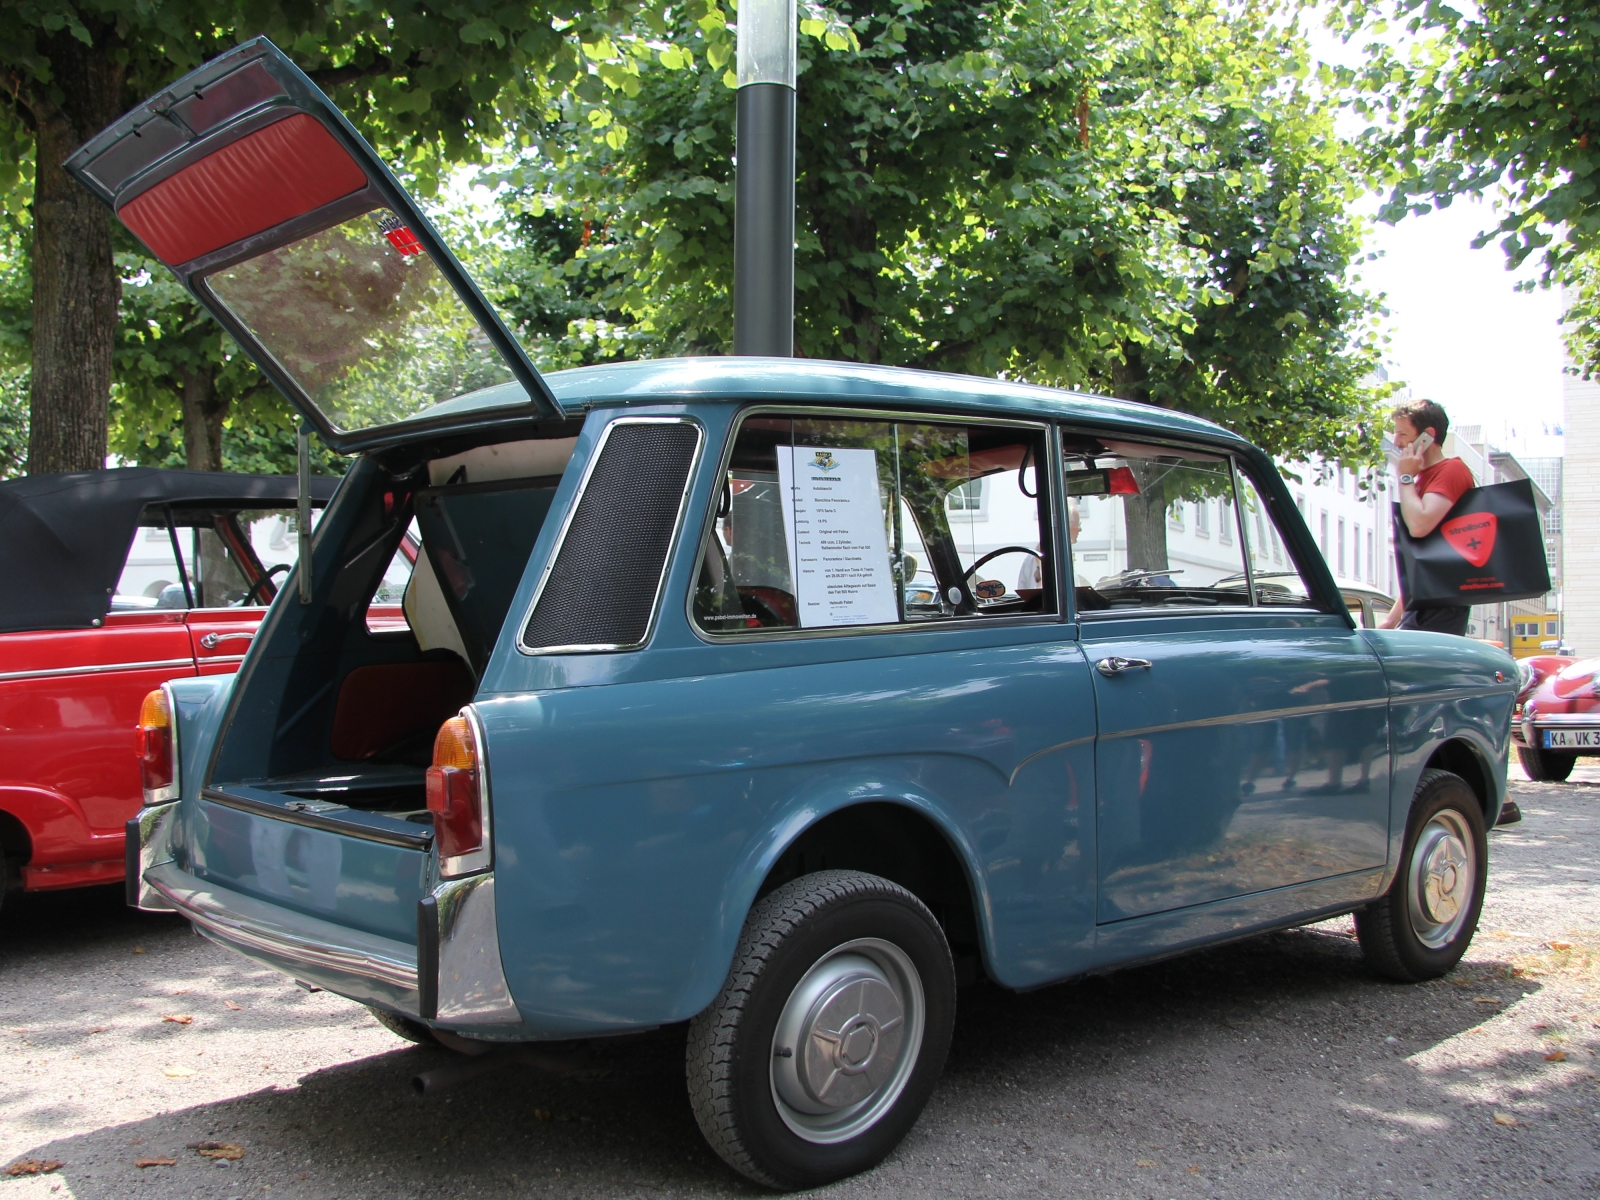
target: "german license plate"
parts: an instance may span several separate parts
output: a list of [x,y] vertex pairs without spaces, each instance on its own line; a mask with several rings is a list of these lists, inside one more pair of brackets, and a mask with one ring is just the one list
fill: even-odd
[[1543,744],[1545,748],[1558,749],[1600,749],[1600,730],[1585,730],[1543,730]]

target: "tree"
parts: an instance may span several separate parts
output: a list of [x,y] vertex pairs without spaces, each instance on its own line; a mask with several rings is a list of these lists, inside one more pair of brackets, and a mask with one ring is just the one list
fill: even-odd
[[[1501,219],[1474,242],[1481,247],[1498,238],[1510,268],[1539,253],[1543,284],[1560,283],[1570,289],[1569,349],[1586,375],[1600,369],[1600,12],[1590,0],[1488,0],[1454,9],[1435,0],[1347,0],[1330,22],[1348,38],[1371,36],[1365,68],[1342,74],[1358,109],[1387,122],[1368,131],[1371,169],[1390,191],[1381,215],[1387,221],[1449,205],[1456,196],[1492,196]],[[1409,35],[1398,48],[1392,35],[1395,22]]]
[[552,65],[570,81],[609,66],[578,49],[609,8],[587,0],[522,0],[493,9],[470,0],[421,5],[354,0],[318,5],[216,0],[7,0],[0,24],[0,61],[5,99],[0,112],[0,181],[8,214],[31,202],[32,303],[29,471],[98,468],[106,452],[108,394],[115,352],[119,283],[110,214],[59,167],[81,143],[158,88],[235,43],[264,32],[292,55],[375,143],[388,149],[426,193],[448,163],[473,159],[504,133],[504,114],[536,99]]
[[[1304,85],[1310,61],[1301,41],[1256,14],[1209,0],[911,0],[889,11],[863,0],[837,6],[858,47],[823,54],[804,40],[800,76],[796,350],[805,355],[1004,376],[1098,390],[1219,420],[1279,455],[1372,462],[1377,445],[1375,302],[1352,288],[1346,271],[1360,255],[1360,231],[1346,209],[1362,185],[1353,153],[1333,132],[1333,112]],[[499,174],[529,262],[499,284],[549,358],[562,362],[683,352],[726,352],[731,345],[732,97],[707,44],[691,62],[645,71],[638,94],[614,103],[636,136],[620,147],[597,141],[571,107],[548,107],[531,133],[537,150]],[[1164,559],[1163,501],[1128,515]],[[673,39],[692,51],[698,33],[686,15]],[[559,334],[554,327],[573,309],[585,312]]]

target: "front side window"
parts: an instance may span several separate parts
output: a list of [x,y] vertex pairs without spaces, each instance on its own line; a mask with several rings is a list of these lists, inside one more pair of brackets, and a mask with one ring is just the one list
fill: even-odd
[[251,607],[269,604],[282,575],[269,577],[250,542],[255,523],[263,514],[200,510],[178,506],[157,505],[145,510],[112,598],[111,612],[165,609]]
[[1247,536],[1246,554],[1252,564],[1258,604],[1305,607],[1311,604],[1310,591],[1293,562],[1284,552],[1284,544],[1273,516],[1252,480],[1241,470],[1238,476],[1241,500],[1248,515],[1242,524]]
[[969,424],[754,415],[742,422],[721,488],[692,603],[693,620],[707,634],[742,634],[764,629],[813,629],[906,625],[962,618],[980,619],[1057,612],[1049,547],[1042,430]]

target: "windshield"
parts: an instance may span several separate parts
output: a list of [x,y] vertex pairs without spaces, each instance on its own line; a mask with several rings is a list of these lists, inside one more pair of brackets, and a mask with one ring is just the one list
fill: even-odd
[[[466,392],[512,381],[509,367],[409,228],[389,209],[377,209],[211,274],[204,284],[279,363],[338,431],[366,429],[414,418],[436,404]],[[527,403],[519,388],[507,389],[507,404]]]

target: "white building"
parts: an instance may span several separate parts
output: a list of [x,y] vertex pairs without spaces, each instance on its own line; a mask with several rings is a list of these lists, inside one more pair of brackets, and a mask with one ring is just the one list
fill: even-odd
[[1581,656],[1600,656],[1600,557],[1585,531],[1600,528],[1600,381],[1585,381],[1569,375],[1563,384],[1565,453],[1562,469],[1562,560],[1564,640]]

